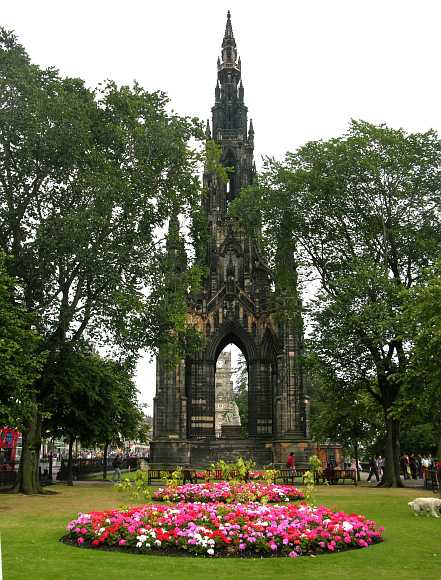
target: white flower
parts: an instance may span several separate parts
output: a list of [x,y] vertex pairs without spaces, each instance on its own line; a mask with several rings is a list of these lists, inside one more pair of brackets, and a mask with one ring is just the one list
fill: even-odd
[[353,525],[350,522],[344,521],[342,524],[343,529],[346,531],[351,531],[353,529]]
[[214,555],[214,549],[210,548],[207,550],[207,554],[211,556]]
[[147,538],[147,536],[143,534],[138,536],[137,535],[137,540],[142,543],[146,542]]
[[142,546],[142,542],[137,542],[136,545],[137,548],[141,548]]
[[155,540],[155,542],[154,542],[156,546],[160,547],[162,542],[159,540]]

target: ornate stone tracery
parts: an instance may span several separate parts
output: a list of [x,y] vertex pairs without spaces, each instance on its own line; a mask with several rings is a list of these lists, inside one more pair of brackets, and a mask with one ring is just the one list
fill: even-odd
[[[274,284],[273,275],[259,254],[257,246],[228,214],[228,203],[236,197],[242,188],[251,184],[255,174],[254,151],[254,131],[252,121],[248,122],[241,71],[229,12],[222,47],[222,60],[218,60],[218,78],[215,90],[215,103],[212,109],[212,128],[207,122],[207,139],[212,135],[221,148],[221,161],[225,166],[234,168],[226,185],[213,174],[206,171],[203,178],[207,194],[202,201],[209,229],[207,259],[208,274],[203,285],[203,291],[189,302],[189,317],[205,336],[205,348],[184,361],[175,369],[168,369],[158,356],[157,367],[157,386],[154,407],[154,440],[151,446],[152,461],[160,463],[205,464],[210,461],[240,455],[253,457],[259,464],[284,462],[289,451],[295,450],[298,459],[311,451],[307,414],[308,402],[299,360],[302,346],[302,332],[293,316],[275,319],[270,307]],[[216,363],[220,353],[230,343],[237,344],[247,360],[249,384],[248,440],[239,441],[235,438],[216,437],[215,385]]]

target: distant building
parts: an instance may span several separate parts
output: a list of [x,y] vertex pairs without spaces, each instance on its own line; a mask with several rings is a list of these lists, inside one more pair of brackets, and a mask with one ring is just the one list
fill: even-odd
[[216,438],[222,437],[222,426],[234,426],[239,428],[238,431],[240,432],[241,421],[238,407],[234,399],[231,363],[231,352],[223,352],[219,357],[217,363],[215,379],[215,430]]

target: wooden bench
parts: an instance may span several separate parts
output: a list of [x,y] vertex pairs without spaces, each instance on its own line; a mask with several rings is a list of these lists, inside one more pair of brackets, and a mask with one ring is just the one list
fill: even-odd
[[322,471],[321,478],[323,482],[327,481],[329,484],[333,485],[337,484],[341,480],[343,484],[347,480],[351,481],[355,485],[357,485],[357,475],[355,469],[331,469],[327,468]]
[[294,471],[287,468],[279,468],[276,473],[273,479],[274,484],[278,482],[276,481],[280,481],[283,483],[291,483],[293,486],[296,482],[296,478],[299,479],[299,482],[303,480],[304,475],[307,470],[306,468],[299,468]]
[[439,480],[438,473],[436,469],[431,469],[426,472],[425,471],[424,487],[433,491],[439,491],[440,489],[440,485]]
[[[171,479],[175,470],[170,468],[166,469],[154,468],[149,468],[147,471],[147,479],[149,486],[153,482],[163,482],[167,477]],[[183,483],[191,482],[192,483],[197,483],[196,472],[198,470],[187,468],[183,468],[182,471],[183,479]]]
[[[192,470],[195,474],[195,480],[196,478],[196,472],[205,474],[204,476],[199,478],[204,480],[211,481],[220,481],[225,479],[222,473],[222,470],[218,469],[213,470],[207,469],[205,470]],[[229,473],[228,479],[236,479],[239,475],[237,471],[234,470]]]

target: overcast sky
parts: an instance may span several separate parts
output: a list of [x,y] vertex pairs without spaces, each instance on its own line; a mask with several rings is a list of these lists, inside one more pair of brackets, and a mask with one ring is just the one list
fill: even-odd
[[[33,61],[42,66],[55,66],[64,75],[81,77],[92,87],[107,78],[126,84],[136,80],[148,90],[163,90],[169,94],[175,112],[207,119],[214,101],[216,62],[224,32],[227,9],[231,10],[233,28],[241,61],[246,103],[254,123],[257,167],[263,155],[282,157],[287,150],[293,150],[307,141],[341,135],[352,117],[414,131],[423,131],[434,128],[441,132],[441,0],[427,0],[257,0],[123,0],[0,0],[0,24],[15,31]],[[151,403],[154,392],[154,368],[145,361],[138,368],[137,381],[144,401]]]

